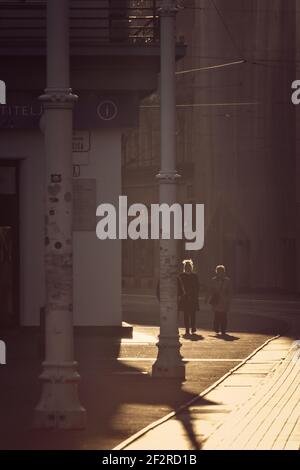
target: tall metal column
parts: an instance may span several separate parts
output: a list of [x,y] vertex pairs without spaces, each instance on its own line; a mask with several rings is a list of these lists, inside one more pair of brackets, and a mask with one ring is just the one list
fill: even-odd
[[52,0],[47,2],[47,87],[44,94],[40,99],[44,101],[45,109],[46,185],[45,203],[46,207],[45,261],[47,302],[46,307],[46,357],[41,375],[42,385],[42,393],[40,401],[35,411],[35,426],[45,428],[60,428],[69,429],[85,427],[86,412],[80,404],[77,391],[80,378],[77,372],[77,364],[74,360],[73,331],[73,262],[72,229],[72,117],[73,105],[77,97],[73,95],[70,86],[69,20],[70,10],[69,0]]
[[[163,0],[160,12],[161,34],[161,169],[158,177],[160,186],[160,203],[171,205],[176,202],[176,182],[179,176],[176,170],[176,114],[175,67],[176,39],[175,32],[177,11],[174,0]],[[152,369],[153,376],[185,379],[185,367],[180,352],[181,345],[179,340],[177,306],[177,242],[174,238],[174,232],[172,238],[168,240],[160,240],[160,333],[158,345],[158,357]]]

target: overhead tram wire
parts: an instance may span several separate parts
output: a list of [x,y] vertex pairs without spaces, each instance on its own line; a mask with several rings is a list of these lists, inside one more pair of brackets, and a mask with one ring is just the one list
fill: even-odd
[[[223,68],[237,65],[246,64],[263,67],[276,69],[280,69],[287,68],[282,65],[266,63],[267,59],[249,60],[245,58],[230,29],[225,20],[221,11],[217,6],[214,0],[210,0],[213,7],[218,15],[227,34],[231,41],[231,42],[235,49],[239,58],[235,61],[219,64],[197,68],[193,69],[180,71],[176,72],[176,76],[179,76],[190,73],[204,71],[215,70]],[[182,9],[189,9],[192,7],[187,7],[183,6]],[[205,10],[205,8],[195,8],[201,10]],[[295,69],[298,69],[297,65]],[[297,64],[297,61],[294,63]]]
[[[267,64],[266,63],[248,60],[244,58],[239,59],[234,61],[218,64],[191,69],[179,71],[175,72],[177,77],[191,73],[194,73],[203,71],[218,70],[218,69],[230,67],[238,65],[246,64],[265,67],[276,68],[283,68],[279,65]],[[214,0],[210,0],[222,23],[233,45],[237,52],[239,57],[243,57],[241,50],[237,43],[221,12],[217,6]],[[248,103],[222,103],[200,104],[192,104],[176,105],[177,108],[199,107],[206,106],[247,106],[252,105],[256,106],[262,104],[258,102],[254,102]],[[142,109],[149,108],[159,108],[161,105],[143,105],[139,107]],[[189,7],[181,7],[184,9],[189,9]]]
[[[236,107],[247,106],[259,106],[263,103],[259,102],[227,102],[225,103],[204,103],[182,104],[178,104],[177,103],[176,108],[180,109],[189,108],[193,108],[212,107],[231,107],[238,106]],[[145,104],[146,105],[140,105],[140,109],[160,109],[160,104],[149,105]]]
[[214,0],[210,0],[222,23],[224,28],[226,31],[232,43],[238,54],[237,54],[240,58],[235,61],[203,67],[187,70],[180,71],[176,72],[176,76],[178,76],[190,73],[201,71],[215,70],[223,68],[232,66],[239,65],[246,63],[246,60],[241,58],[242,56],[241,51],[239,47],[234,38],[234,37],[226,23],[221,12],[215,4]]
[[176,72],[176,76],[195,72],[202,71],[217,69],[223,68],[235,65],[239,65],[244,63],[247,61],[243,59],[244,60],[240,60],[226,63],[209,66],[203,67],[187,70],[180,71]]

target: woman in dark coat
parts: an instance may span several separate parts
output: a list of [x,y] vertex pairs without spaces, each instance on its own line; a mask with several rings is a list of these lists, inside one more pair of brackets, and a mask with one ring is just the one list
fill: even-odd
[[183,311],[184,315],[184,320],[186,335],[190,335],[190,327],[192,334],[196,332],[196,311],[199,311],[199,283],[197,275],[193,271],[193,260],[183,260],[183,273],[180,274],[178,278],[178,295],[179,299],[178,310]]

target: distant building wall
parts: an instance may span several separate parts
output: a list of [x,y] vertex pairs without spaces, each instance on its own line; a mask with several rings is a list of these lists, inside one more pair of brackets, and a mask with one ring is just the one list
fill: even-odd
[[228,2],[216,2],[224,21],[232,35],[228,33],[210,2],[201,2],[204,10],[196,12],[198,56],[201,66],[215,65],[245,58],[249,63],[210,71],[200,72],[195,75],[194,90],[194,102],[209,104],[197,109],[197,117],[194,121],[195,155],[195,189],[197,197],[206,203],[206,245],[199,264],[205,278],[217,262],[226,264],[238,290],[296,290],[295,237],[295,165],[294,144],[295,140],[294,113],[290,100],[290,86],[294,76],[295,20],[294,3],[281,1],[243,2],[232,0]]
[[[38,325],[40,321],[40,310],[45,304],[44,245],[44,185],[45,163],[43,137],[40,131],[17,131],[10,130],[1,132],[0,164],[2,159],[15,159],[21,161],[20,170],[20,322],[25,326]],[[74,317],[76,325],[110,326],[121,325],[121,246],[119,241],[99,241],[96,237],[96,217],[93,209],[93,215],[89,214],[89,220],[79,220],[82,230],[75,230],[74,235]],[[80,166],[80,176],[73,180],[78,183],[81,200],[78,207],[84,212],[90,211],[92,202],[95,207],[102,202],[118,203],[118,197],[121,193],[121,130],[92,130],[90,137],[91,147],[89,152],[84,156]],[[94,181],[96,192],[87,194]],[[76,153],[74,164],[81,156]],[[75,166],[76,172],[79,166]]]
[[[80,325],[111,326],[120,325],[122,320],[121,307],[121,242],[117,240],[107,240],[103,241],[97,240],[95,229],[91,231],[74,232],[74,306],[75,324]],[[118,198],[121,193],[121,130],[101,131],[92,131],[91,140],[91,149],[89,157],[89,165],[81,167],[81,179],[96,179],[96,197],[97,205],[104,203],[111,203],[118,207]]]
[[[209,67],[244,59],[249,63],[179,75],[177,79],[177,154],[178,166],[188,160],[194,167],[192,178],[181,182],[188,187],[178,195],[189,193],[189,201],[205,203],[206,225],[205,249],[201,252],[193,255],[202,283],[206,283],[216,264],[225,263],[238,291],[277,291],[294,292],[299,291],[300,268],[299,187],[297,191],[295,147],[295,110],[291,103],[291,83],[296,77],[295,60],[296,36],[296,7],[300,9],[300,1],[268,0],[255,1],[245,0],[216,1],[217,11],[209,0],[191,1],[185,2],[186,9],[179,10],[177,34],[185,37],[188,45],[186,57],[178,63],[178,71]],[[144,167],[152,160],[159,168],[159,108],[142,108],[140,118],[140,133],[127,138],[127,160],[139,160],[132,165]],[[147,101],[146,105],[159,104],[157,97]],[[124,183],[129,180],[128,171]]]

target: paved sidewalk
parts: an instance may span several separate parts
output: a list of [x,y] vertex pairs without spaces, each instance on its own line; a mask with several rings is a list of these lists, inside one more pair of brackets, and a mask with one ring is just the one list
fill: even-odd
[[[32,331],[24,330],[8,332],[6,337],[1,335],[7,345],[7,365],[0,368],[1,381],[0,394],[0,449],[46,449],[112,449],[139,431],[196,398],[198,403],[200,394],[240,363],[254,350],[276,335],[290,334],[294,337],[299,337],[300,331],[299,320],[295,327],[288,331],[290,318],[277,317],[282,311],[287,312],[288,306],[283,308],[281,304],[276,309],[265,304],[266,316],[260,313],[260,308],[246,305],[230,315],[230,334],[225,337],[217,337],[211,329],[212,323],[211,311],[202,310],[197,319],[198,333],[190,338],[181,338],[182,344],[181,352],[186,363],[186,381],[183,383],[165,379],[158,379],[151,376],[152,365],[157,357],[157,337],[160,329],[155,323],[156,312],[152,305],[138,303],[132,312],[130,320],[134,325],[133,338],[115,339],[101,337],[91,329],[87,331],[75,330],[75,348],[81,379],[79,388],[80,400],[87,410],[88,418],[86,429],[70,431],[56,430],[37,430],[32,428],[33,411],[40,397],[40,382],[38,378],[41,370],[40,344],[38,336]],[[193,442],[192,446],[198,446],[198,437],[194,433],[191,424],[194,420],[186,419],[183,423]],[[211,402],[203,400],[209,410],[210,416],[217,418],[216,414],[211,413]],[[293,318],[299,319],[297,306],[293,307]],[[139,323],[141,319],[145,320],[144,324]],[[227,414],[230,409],[225,409]]]
[[300,350],[290,338],[278,337],[268,341],[240,364],[198,397],[177,411],[154,423],[121,444],[116,449],[135,450],[181,450],[244,449],[277,450],[282,449],[299,450],[300,440]]

